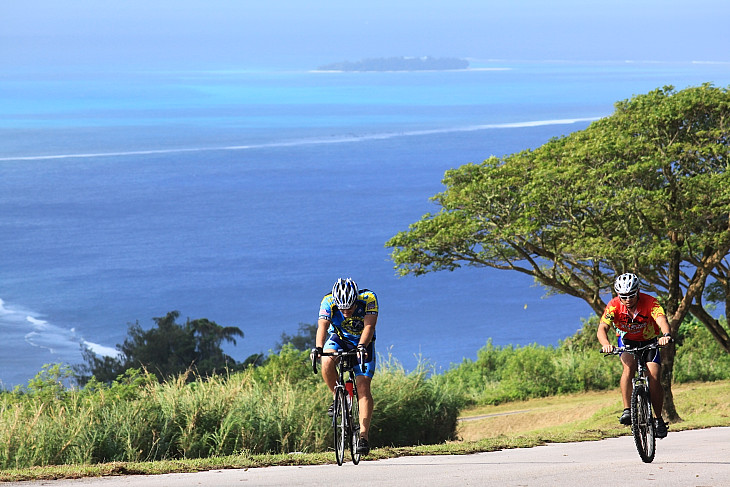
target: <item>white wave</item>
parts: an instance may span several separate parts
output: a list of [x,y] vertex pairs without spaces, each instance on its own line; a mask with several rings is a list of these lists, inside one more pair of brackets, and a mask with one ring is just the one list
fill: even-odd
[[26,316],[26,320],[32,324],[35,329],[40,330],[47,330],[49,327],[48,323],[44,320],[40,320],[34,317],[30,316]]
[[4,321],[17,323],[27,321],[26,319],[30,312],[24,309],[14,305],[10,306],[7,306],[4,300],[0,299],[0,318]]
[[693,64],[716,65],[726,65],[730,64],[730,62],[728,61],[708,61],[710,60],[704,61],[700,60],[699,60],[692,61],[692,65]]
[[0,299],[0,315],[5,315],[12,314],[13,312],[5,307],[5,303],[4,300]]
[[78,353],[80,341],[75,335],[74,331],[53,325],[44,320],[39,319],[33,316],[26,316],[26,321],[31,324],[32,331],[25,334],[25,341],[30,345],[48,350],[52,354],[58,354],[65,355],[71,353]]
[[29,345],[46,350],[51,354],[59,357],[51,360],[81,362],[81,346],[85,346],[98,355],[111,357],[118,356],[120,352],[113,348],[88,341],[77,335],[75,328],[65,328],[40,318],[38,313],[13,305],[7,305],[4,300],[0,299],[0,324],[4,330],[5,340],[4,347],[12,347],[23,341]]
[[430,135],[498,129],[525,128],[552,125],[564,125],[596,121],[602,117],[545,120],[477,125],[436,129],[432,129],[359,135],[337,136],[323,138],[301,139],[258,144],[212,147],[183,148],[105,152],[46,155],[0,157],[0,162],[50,160],[77,158],[90,158],[185,153],[223,151],[235,151],[267,148],[288,147],[324,144],[351,143],[372,140],[379,140],[402,137]]
[[99,356],[108,357],[119,357],[121,354],[121,352],[115,348],[110,347],[83,340],[82,343],[83,345],[94,353]]

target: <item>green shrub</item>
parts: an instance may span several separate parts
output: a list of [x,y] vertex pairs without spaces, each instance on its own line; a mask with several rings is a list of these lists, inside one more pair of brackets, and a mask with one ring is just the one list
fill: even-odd
[[711,381],[722,380],[730,378],[730,355],[722,347],[702,323],[694,319],[685,321],[680,327],[677,339],[678,343],[678,348],[673,371],[674,381],[678,383],[696,381]]
[[371,427],[371,444],[375,446],[407,446],[423,444],[436,444],[455,438],[460,400],[446,389],[439,386],[438,382],[428,379],[428,370],[426,366],[419,366],[414,372],[406,373],[401,365],[391,357],[379,367],[373,381],[372,387],[375,406]]
[[616,387],[621,374],[621,367],[618,362],[605,359],[600,353],[596,335],[597,317],[583,321],[583,327],[572,336],[561,342],[558,347],[533,345],[517,347],[510,345],[502,347],[494,346],[491,339],[477,353],[477,361],[465,360],[460,364],[451,368],[435,379],[441,386],[449,390],[456,391],[462,406],[481,404],[492,404],[557,394],[599,390]]
[[[617,388],[622,371],[621,362],[612,356],[606,357],[599,353],[600,348],[596,336],[598,317],[594,316],[584,321],[581,329],[561,342],[557,348],[534,345],[519,347],[512,346],[496,347],[490,341],[477,352],[477,361],[466,360],[433,379],[443,388],[460,398],[461,406],[480,404],[497,404],[502,402],[556,394],[583,392]],[[730,379],[730,357],[702,324],[694,320],[689,320],[680,327],[677,352],[674,368],[674,381],[678,383],[693,381],[710,381]]]
[[251,368],[253,379],[261,382],[276,383],[280,381],[285,381],[294,384],[303,381],[309,384],[321,382],[321,376],[313,373],[309,356],[309,350],[305,351],[301,351],[297,349],[291,344],[287,344],[283,346],[278,354],[269,354],[261,366]]
[[[562,350],[569,350],[579,352],[585,352],[590,354],[594,354],[599,351],[601,347],[597,338],[597,330],[599,319],[598,315],[593,315],[587,319],[582,320],[582,324],[581,328],[577,330],[575,334],[560,341],[559,348]],[[616,339],[609,334],[609,338],[612,338],[615,345]]]

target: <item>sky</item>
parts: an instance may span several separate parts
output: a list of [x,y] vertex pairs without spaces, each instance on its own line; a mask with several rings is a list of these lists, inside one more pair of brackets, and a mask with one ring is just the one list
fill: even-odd
[[377,57],[404,56],[460,57],[479,60],[686,61],[730,62],[730,3],[725,0],[605,0],[597,3],[580,0],[428,0],[348,0],[25,0],[0,3],[0,65],[14,67],[158,66],[162,67],[195,66],[224,69],[262,67],[312,68],[332,62]]

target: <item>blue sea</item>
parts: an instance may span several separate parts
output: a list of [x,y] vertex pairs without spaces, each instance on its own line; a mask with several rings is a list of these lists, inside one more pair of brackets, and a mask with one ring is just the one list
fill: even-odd
[[18,69],[0,74],[0,381],[5,388],[25,383],[47,363],[81,364],[81,345],[106,355],[124,340],[130,322],[151,328],[154,318],[178,309],[181,319],[207,318],[223,326],[239,326],[246,336],[224,349],[237,360],[274,348],[283,333],[295,334],[300,323],[315,323],[320,300],[337,277],[348,276],[377,293],[380,303],[377,346],[380,355],[393,357],[410,371],[422,360],[441,370],[475,355],[490,339],[497,345],[554,344],[575,332],[592,312],[584,302],[564,295],[549,296],[526,275],[484,268],[464,268],[417,277],[398,278],[384,242],[437,207],[428,199],[444,189],[441,180],[446,169],[539,146],[550,139],[584,129],[593,121],[612,114],[614,102],[670,84],[679,89],[707,82],[720,86],[730,85],[730,64],[621,62],[586,63],[482,61],[465,71],[349,73],[278,69],[164,70],[100,69],[34,71]]

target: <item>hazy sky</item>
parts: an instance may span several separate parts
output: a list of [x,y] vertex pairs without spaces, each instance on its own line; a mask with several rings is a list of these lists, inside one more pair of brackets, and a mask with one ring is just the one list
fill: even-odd
[[328,62],[386,56],[450,56],[480,59],[589,60],[730,61],[730,2],[724,0],[503,0],[223,0],[3,0],[0,6],[0,65],[8,66],[117,64],[122,65],[196,65],[208,67],[288,66],[311,67]]

